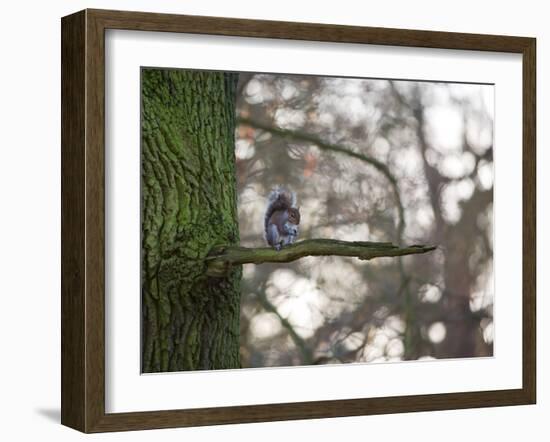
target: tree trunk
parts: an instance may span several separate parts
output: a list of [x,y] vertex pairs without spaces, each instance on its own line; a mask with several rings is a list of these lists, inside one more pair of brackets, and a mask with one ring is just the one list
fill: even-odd
[[239,244],[234,146],[236,74],[177,70],[142,69],[142,365],[142,372],[156,372],[207,369],[239,368],[240,265],[222,278],[207,278],[205,256],[216,244],[235,245]]

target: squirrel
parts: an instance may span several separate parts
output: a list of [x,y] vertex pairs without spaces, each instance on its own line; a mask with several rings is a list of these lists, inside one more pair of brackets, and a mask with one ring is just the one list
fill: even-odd
[[286,190],[279,186],[270,192],[266,209],[264,220],[264,226],[265,238],[268,244],[278,250],[285,246],[293,243],[298,235],[298,226],[300,222],[300,216],[299,207],[296,207],[296,194]]

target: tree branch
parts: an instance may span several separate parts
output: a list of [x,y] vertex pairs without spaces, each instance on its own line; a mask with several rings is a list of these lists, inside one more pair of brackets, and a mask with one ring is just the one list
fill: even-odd
[[232,266],[249,263],[260,264],[266,262],[282,263],[294,261],[306,256],[339,256],[356,257],[362,260],[368,260],[380,257],[393,257],[430,252],[436,248],[435,246],[414,245],[402,248],[387,242],[350,242],[331,239],[308,239],[285,247],[279,251],[272,248],[249,248],[237,246],[221,247],[215,248],[206,259],[208,264],[207,275],[220,277],[227,274]]
[[386,165],[377,159],[341,146],[336,144],[325,142],[314,135],[300,131],[284,129],[278,127],[274,127],[249,118],[237,117],[237,124],[243,124],[272,134],[284,138],[290,138],[299,141],[311,143],[315,145],[322,150],[336,152],[359,160],[373,167],[385,176],[392,188],[398,212],[398,222],[397,233],[398,241],[401,241],[405,227],[404,209],[398,185],[397,180]]
[[265,310],[274,314],[277,316],[281,324],[287,331],[302,356],[302,364],[311,365],[313,361],[313,356],[312,351],[308,346],[305,340],[298,334],[289,320],[282,316],[274,304],[269,301],[264,290],[258,290],[256,295],[259,302]]

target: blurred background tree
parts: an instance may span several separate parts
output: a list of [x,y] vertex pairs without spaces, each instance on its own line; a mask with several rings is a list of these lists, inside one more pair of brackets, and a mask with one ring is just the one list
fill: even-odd
[[490,356],[493,352],[493,270],[492,255],[493,147],[493,85],[480,85],[241,73],[237,90],[237,127],[236,146],[239,224],[241,245],[255,247],[263,245],[263,214],[268,193],[275,185],[285,185],[297,193],[302,217],[300,239],[319,237],[345,240],[391,241],[401,244],[436,244],[439,250],[425,255],[399,258],[383,258],[370,262],[340,257],[308,257],[289,264],[244,265],[242,281],[240,347],[242,367],[252,367]]

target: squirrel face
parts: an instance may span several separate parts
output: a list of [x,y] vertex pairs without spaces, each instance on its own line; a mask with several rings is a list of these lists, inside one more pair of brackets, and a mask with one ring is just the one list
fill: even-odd
[[287,209],[288,213],[288,221],[293,224],[298,225],[300,222],[300,215],[299,208],[289,208]]

